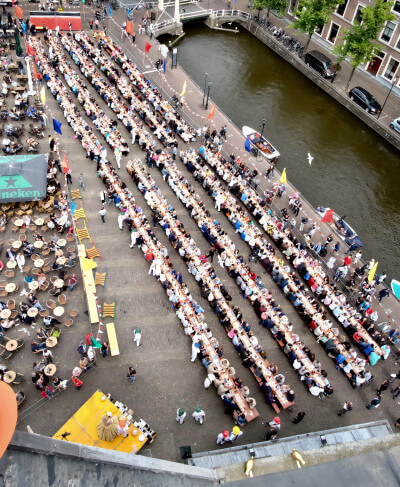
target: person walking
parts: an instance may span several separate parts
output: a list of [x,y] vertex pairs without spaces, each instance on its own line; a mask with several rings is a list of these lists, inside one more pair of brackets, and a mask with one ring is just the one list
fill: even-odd
[[105,217],[106,211],[105,207],[103,206],[99,212],[99,213],[103,224],[107,223],[105,221]]
[[120,212],[117,219],[119,228],[122,232],[123,230],[123,225],[126,218],[125,212],[121,211]]
[[107,192],[106,190],[102,190],[101,192],[100,190],[100,197],[102,205],[104,206],[107,198]]
[[136,377],[136,370],[131,366],[129,366],[128,369],[127,379],[129,379],[133,385],[134,381],[135,383]]
[[378,300],[380,304],[382,300],[385,297],[390,295],[389,289],[385,288],[379,291],[379,298]]
[[107,342],[103,342],[101,346],[101,352],[104,359],[107,355],[109,355],[110,351],[109,343]]
[[75,377],[73,375],[71,379],[76,389],[79,391],[81,390],[83,383],[79,378],[80,377]]
[[372,408],[377,408],[380,406],[381,400],[381,395],[378,393],[376,397],[372,399],[369,405],[366,405],[366,408],[370,410],[374,409]]
[[175,144],[172,151],[173,160],[175,161],[176,159],[177,151],[177,147]]
[[306,413],[302,411],[301,412],[300,411],[294,419],[293,422],[295,424],[297,424],[303,420],[306,414]]
[[192,416],[195,420],[201,424],[203,424],[203,423],[205,416],[205,412],[198,406],[197,406],[194,411],[192,415]]
[[343,415],[347,413],[345,412],[351,411],[353,408],[353,403],[351,402],[345,402],[342,408],[342,409],[338,414],[338,416],[342,416]]
[[191,362],[193,362],[195,361],[197,356],[200,352],[200,344],[197,342],[193,342],[192,345],[192,353]]
[[84,192],[85,190],[85,183],[84,178],[82,173],[81,173],[78,179],[79,179],[80,185],[83,190]]
[[133,248],[135,245],[137,240],[138,232],[137,228],[136,227],[132,227],[131,234],[131,243],[130,248]]
[[67,184],[72,184],[72,177],[71,172],[69,169],[68,172],[67,171],[66,176]]
[[396,399],[400,394],[400,387],[399,385],[395,387],[396,388],[390,391],[393,393],[393,399]]
[[238,426],[234,426],[229,436],[225,441],[228,441],[232,443],[236,441],[239,437],[243,435],[243,433]]
[[72,274],[69,279],[69,285],[68,292],[71,292],[77,283],[77,276],[74,274]]
[[276,429],[278,432],[280,429],[281,425],[281,421],[279,417],[274,417],[272,421],[268,423],[270,427]]
[[176,421],[180,423],[178,424],[183,424],[186,417],[186,413],[184,409],[182,408],[178,408],[176,416]]
[[120,149],[119,148],[115,148],[114,152],[118,169],[120,169],[121,165],[122,154]]
[[381,395],[382,392],[387,390],[389,387],[389,379],[385,379],[380,386],[378,390],[377,388],[377,393]]
[[142,334],[141,335],[141,330],[140,328],[136,328],[134,331],[134,340],[137,346],[141,346],[140,342]]
[[217,444],[220,445],[224,444],[227,440],[229,436],[229,431],[227,430],[225,430],[218,434],[216,441]]

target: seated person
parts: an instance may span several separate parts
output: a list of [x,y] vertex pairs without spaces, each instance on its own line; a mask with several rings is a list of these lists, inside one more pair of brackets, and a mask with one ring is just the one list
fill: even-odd
[[33,341],[31,343],[31,350],[35,353],[39,353],[47,349],[47,346],[45,342],[40,343]]

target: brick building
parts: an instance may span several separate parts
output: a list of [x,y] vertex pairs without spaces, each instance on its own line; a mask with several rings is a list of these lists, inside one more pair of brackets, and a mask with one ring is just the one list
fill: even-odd
[[[400,0],[395,0],[392,12],[396,17],[394,20],[387,22],[379,37],[379,43],[382,47],[381,52],[369,63],[359,67],[363,69],[379,82],[389,87],[393,83],[394,92],[399,95],[400,93],[400,19]],[[353,0],[345,0],[343,4],[338,6],[334,14],[330,23],[318,27],[313,38],[327,49],[332,50],[335,45],[341,42],[341,33],[344,29],[348,29],[353,24],[355,20],[361,20],[361,9],[368,5],[373,5],[373,1]],[[299,0],[289,0],[288,14],[293,18],[293,13],[296,9]]]

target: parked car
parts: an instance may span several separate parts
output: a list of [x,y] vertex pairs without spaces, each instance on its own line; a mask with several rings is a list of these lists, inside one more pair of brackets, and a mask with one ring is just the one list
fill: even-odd
[[390,127],[400,133],[400,117],[395,119],[390,123]]
[[332,68],[332,61],[326,56],[322,53],[316,50],[313,50],[306,53],[304,57],[304,61],[306,65],[310,67],[327,79],[331,79],[335,77],[336,73]]
[[375,99],[368,91],[361,87],[354,87],[349,91],[349,95],[350,99],[367,111],[368,113],[377,114],[381,113],[381,106]]

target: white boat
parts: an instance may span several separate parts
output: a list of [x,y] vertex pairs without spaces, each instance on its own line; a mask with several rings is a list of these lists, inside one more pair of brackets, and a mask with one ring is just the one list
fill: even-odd
[[258,153],[262,155],[267,159],[272,162],[278,160],[280,154],[274,146],[257,131],[247,126],[243,126],[242,132],[245,137],[249,139],[253,151],[256,155]]
[[[358,235],[354,229],[343,219],[346,217],[341,217],[337,214],[333,212],[333,217],[330,226],[333,228],[343,241],[350,246],[355,244],[358,248],[362,248],[362,243]],[[330,208],[318,206],[317,210],[316,210],[321,217],[322,218]]]

